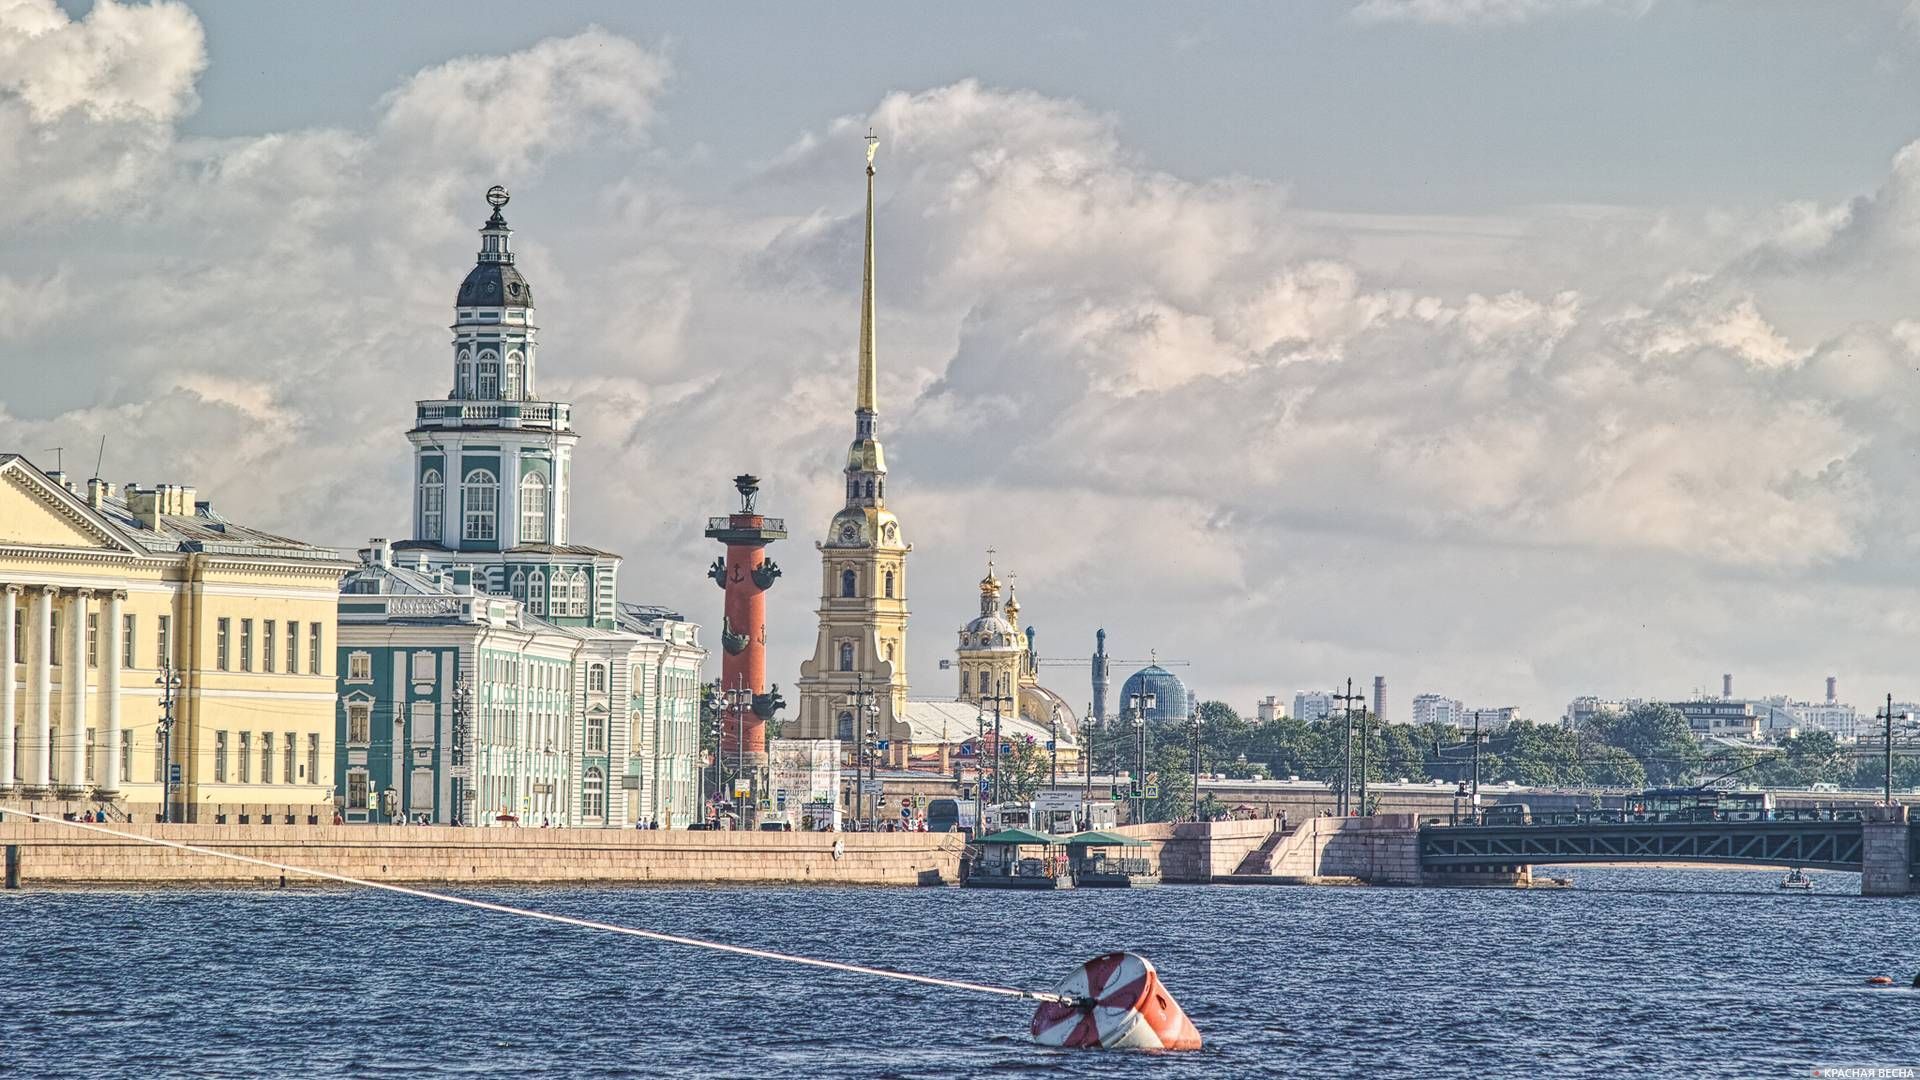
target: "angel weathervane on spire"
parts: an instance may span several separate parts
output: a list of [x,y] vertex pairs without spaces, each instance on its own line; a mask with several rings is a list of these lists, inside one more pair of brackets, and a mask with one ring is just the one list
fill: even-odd
[[879,140],[870,126],[866,139],[867,172],[870,176],[874,174],[874,162]]

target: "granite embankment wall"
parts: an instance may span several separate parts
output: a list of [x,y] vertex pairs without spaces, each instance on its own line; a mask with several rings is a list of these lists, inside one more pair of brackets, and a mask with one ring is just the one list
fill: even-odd
[[[272,861],[382,882],[443,885],[736,883],[745,884],[908,885],[956,882],[963,840],[954,834],[856,833],[693,832],[666,830],[507,829],[376,826],[247,826],[113,824],[114,831],[163,838]],[[280,871],[54,824],[0,821],[0,847],[22,886],[131,885],[280,885]],[[304,884],[315,880],[287,875],[286,884]]]
[[1116,830],[1151,842],[1164,881],[1198,883],[1221,881],[1289,881],[1305,883],[1327,878],[1358,879],[1379,885],[1420,885],[1422,881],[1415,816],[1410,814],[1384,814],[1361,818],[1310,817],[1279,831],[1280,822],[1270,819],[1129,826]]

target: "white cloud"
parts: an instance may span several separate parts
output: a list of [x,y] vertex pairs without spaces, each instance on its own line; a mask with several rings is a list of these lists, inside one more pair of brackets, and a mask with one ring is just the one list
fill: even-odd
[[[1293,207],[1283,185],[1240,177],[1181,179],[1142,162],[1112,119],[1073,101],[969,81],[881,98],[867,114],[823,119],[740,191],[683,191],[641,165],[567,179],[592,198],[559,208],[543,180],[611,148],[646,146],[672,70],[658,50],[594,29],[499,57],[458,58],[402,80],[364,130],[290,130],[224,140],[181,140],[172,126],[192,103],[192,81],[32,75],[0,85],[0,216],[35,242],[0,250],[0,325],[8,336],[0,448],[89,445],[105,432],[115,478],[195,482],[241,520],[343,546],[402,528],[411,400],[443,393],[450,374],[444,325],[493,181],[513,185],[517,248],[540,303],[542,390],[579,403],[582,540],[628,553],[627,594],[679,605],[714,622],[700,522],[729,498],[728,476],[751,469],[795,532],[774,614],[774,669],[786,683],[811,639],[807,539],[834,509],[850,407],[860,225],[860,134],[878,128],[882,400],[895,503],[916,543],[913,667],[928,693],[987,544],[1002,549],[1051,654],[1078,653],[1101,623],[1128,652],[1188,653],[1204,691],[1248,695],[1373,667],[1401,685],[1499,671],[1483,693],[1540,707],[1594,684],[1606,664],[1662,678],[1701,657],[1711,609],[1791,612],[1830,575],[1900,574],[1920,542],[1919,411],[1907,407],[1920,339],[1908,305],[1920,291],[1920,149],[1901,153],[1880,190],[1853,201],[1707,211],[1562,207],[1449,220],[1324,214]],[[76,24],[45,3],[0,8],[18,71],[111,72],[126,38],[74,29],[97,19],[177,18],[177,8],[100,8]],[[192,73],[205,61],[191,29],[138,37]],[[1770,629],[1720,626],[1724,641],[1775,649]]]

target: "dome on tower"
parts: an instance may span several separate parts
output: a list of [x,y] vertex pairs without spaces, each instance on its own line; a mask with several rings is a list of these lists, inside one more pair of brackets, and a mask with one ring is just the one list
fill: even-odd
[[500,262],[485,262],[476,265],[461,284],[456,303],[457,307],[481,307],[502,306],[531,308],[533,304],[530,285],[513,264]]
[[1171,720],[1183,722],[1187,719],[1191,694],[1184,682],[1175,675],[1155,663],[1136,672],[1125,681],[1118,697],[1116,713],[1123,719],[1131,718],[1131,701],[1133,694],[1148,693],[1155,695],[1155,704],[1143,711],[1149,721]]

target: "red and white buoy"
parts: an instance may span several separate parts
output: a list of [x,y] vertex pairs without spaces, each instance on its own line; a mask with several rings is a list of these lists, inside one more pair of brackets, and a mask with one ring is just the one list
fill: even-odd
[[1078,1048],[1199,1050],[1203,1042],[1196,1028],[1162,984],[1151,961],[1133,952],[1112,952],[1086,962],[1055,988],[1055,992],[1069,998],[1071,1002],[1043,1001],[1032,1020],[1031,1034],[1042,1045]]

